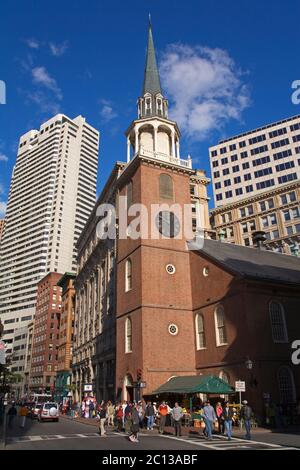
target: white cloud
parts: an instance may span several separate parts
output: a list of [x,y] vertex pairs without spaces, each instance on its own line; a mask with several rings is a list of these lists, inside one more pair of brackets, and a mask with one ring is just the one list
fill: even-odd
[[61,100],[62,98],[62,93],[57,84],[55,79],[51,77],[45,67],[41,66],[32,69],[32,74],[34,83],[41,85],[50,90],[54,93],[57,99]]
[[170,111],[171,118],[177,121],[185,134],[196,141],[205,140],[212,130],[221,128],[231,119],[240,120],[242,112],[250,103],[248,88],[242,81],[243,74],[229,55],[228,51],[199,46],[192,47],[187,45],[178,44],[169,46],[163,55],[160,70],[164,88],[172,104]]
[[4,154],[1,152],[0,153],[0,161],[8,162],[6,161],[8,161],[8,157]]
[[6,202],[0,201],[0,217],[4,217],[6,212],[7,205]]
[[64,41],[64,42],[60,44],[56,44],[52,42],[49,43],[49,47],[52,55],[56,57],[60,57],[61,56],[65,53],[69,46],[69,45],[68,41]]
[[107,123],[116,118],[118,115],[116,111],[114,111],[112,104],[110,101],[103,99],[101,100],[100,101],[101,107],[100,111],[100,115],[103,122]]
[[42,91],[38,90],[38,91],[31,92],[27,92],[26,95],[27,100],[28,100],[38,105],[40,109],[43,113],[53,114],[54,115],[60,112],[60,104],[58,103]]
[[28,39],[25,41],[29,48],[34,49],[39,49],[40,45],[38,41],[37,40],[32,38],[33,39]]

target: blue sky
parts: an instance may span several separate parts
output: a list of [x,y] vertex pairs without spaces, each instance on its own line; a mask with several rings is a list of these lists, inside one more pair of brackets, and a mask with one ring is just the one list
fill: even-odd
[[181,153],[186,156],[190,153],[197,167],[206,169],[209,175],[208,148],[222,138],[246,131],[264,124],[300,113],[300,105],[293,105],[291,99],[291,83],[300,78],[299,29],[300,3],[296,0],[279,1],[237,0],[122,0],[66,0],[62,1],[2,0],[0,23],[0,80],[5,81],[7,89],[7,104],[0,106],[0,211],[4,209],[19,136],[31,128],[38,128],[41,123],[58,111],[72,117],[81,114],[101,132],[98,187],[99,192],[115,161],[127,159],[124,132],[136,114],[136,101],[141,91],[146,49],[148,15],[151,11],[155,44],[162,75],[163,86],[170,101],[170,116],[177,119],[182,130]]

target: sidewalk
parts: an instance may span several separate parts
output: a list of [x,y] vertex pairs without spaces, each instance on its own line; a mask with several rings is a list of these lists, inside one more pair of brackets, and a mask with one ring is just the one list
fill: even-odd
[[[81,418],[83,417],[73,418],[70,416],[64,415],[59,416],[64,419],[74,420],[79,423],[90,425],[97,427],[99,426],[99,422],[97,419]],[[195,435],[202,435],[204,430],[194,427],[188,427],[182,426],[182,436]],[[261,433],[270,433],[275,430],[267,428],[258,427],[256,428],[252,428],[251,432],[253,435]],[[245,435],[245,430],[237,427],[234,427],[232,431],[234,436],[239,437]],[[165,426],[165,434],[174,435],[174,428],[170,426]],[[153,434],[154,431],[148,431],[145,429],[141,429],[141,433],[149,434]],[[292,429],[286,428],[283,430],[276,430],[278,432],[287,432]],[[114,427],[109,427],[110,430],[114,430]],[[155,426],[154,432],[157,432],[157,428]],[[298,429],[293,429],[293,432],[298,431]]]

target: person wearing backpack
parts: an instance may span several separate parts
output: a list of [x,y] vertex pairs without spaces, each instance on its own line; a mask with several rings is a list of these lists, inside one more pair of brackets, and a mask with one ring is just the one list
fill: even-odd
[[241,409],[241,419],[243,419],[245,424],[246,435],[246,439],[250,440],[251,438],[251,418],[253,413],[251,408],[248,404],[247,400],[242,401],[243,405]]

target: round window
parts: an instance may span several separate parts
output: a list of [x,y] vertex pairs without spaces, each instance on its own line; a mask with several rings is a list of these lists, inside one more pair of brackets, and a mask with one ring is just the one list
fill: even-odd
[[208,267],[204,267],[203,270],[203,276],[207,277],[209,274],[209,268]]
[[166,270],[168,274],[174,274],[176,270],[174,265],[170,264],[166,265]]
[[177,325],[174,324],[170,324],[168,328],[169,333],[172,335],[177,335],[178,333],[178,329]]

